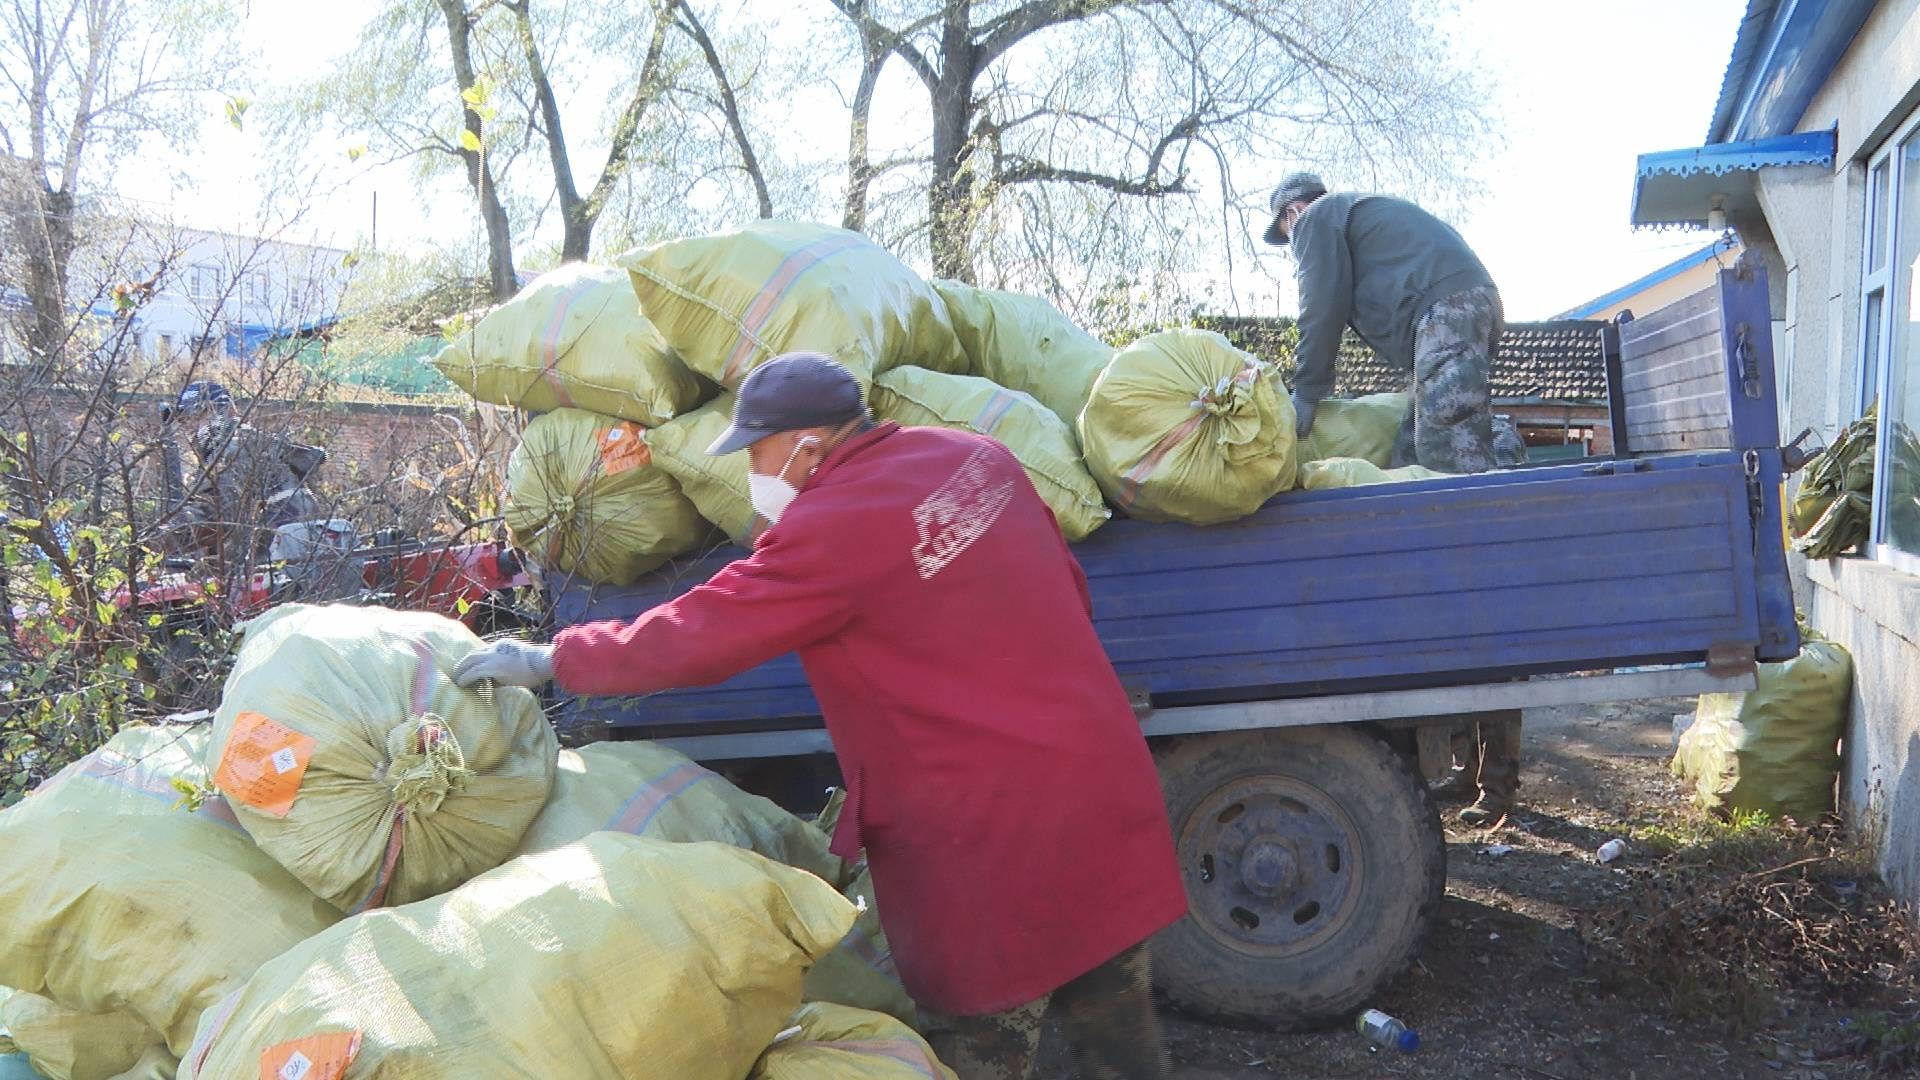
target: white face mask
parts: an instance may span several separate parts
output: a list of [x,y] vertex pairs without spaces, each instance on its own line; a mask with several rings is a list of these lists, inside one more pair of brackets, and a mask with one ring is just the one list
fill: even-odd
[[777,523],[785,511],[801,492],[784,478],[784,474],[802,448],[819,443],[817,437],[809,436],[800,440],[779,472],[773,475],[763,475],[749,471],[748,482],[750,502],[755,512],[771,523]]

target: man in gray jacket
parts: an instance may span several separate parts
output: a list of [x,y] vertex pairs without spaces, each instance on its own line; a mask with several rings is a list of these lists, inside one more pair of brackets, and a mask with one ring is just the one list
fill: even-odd
[[1293,397],[1299,435],[1309,434],[1317,405],[1333,389],[1335,360],[1343,332],[1349,325],[1382,359],[1413,372],[1412,408],[1402,442],[1418,465],[1449,473],[1480,473],[1496,467],[1489,381],[1491,354],[1504,322],[1499,295],[1484,266],[1452,227],[1404,199],[1354,193],[1333,193],[1312,173],[1296,173],[1283,180],[1271,197],[1272,220],[1264,235],[1266,243],[1293,248],[1300,303]]

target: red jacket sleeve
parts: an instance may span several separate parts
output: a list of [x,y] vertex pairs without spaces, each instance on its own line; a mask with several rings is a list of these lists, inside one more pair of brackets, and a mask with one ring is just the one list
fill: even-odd
[[647,694],[673,688],[713,684],[838,632],[851,619],[858,586],[851,574],[862,561],[837,556],[819,514],[792,521],[764,535],[751,556],[728,564],[709,581],[677,599],[647,611],[631,623],[601,622],[568,627],[554,637],[555,682],[566,692],[589,695]]

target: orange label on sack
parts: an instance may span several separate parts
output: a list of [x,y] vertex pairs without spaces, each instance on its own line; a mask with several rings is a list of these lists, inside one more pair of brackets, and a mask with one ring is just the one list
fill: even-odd
[[357,1054],[361,1041],[361,1032],[353,1031],[308,1036],[277,1045],[263,1052],[260,1061],[260,1080],[341,1080]]
[[650,449],[643,437],[643,430],[638,424],[628,421],[604,430],[599,438],[600,456],[605,474],[611,476],[651,463]]
[[316,745],[314,739],[283,726],[260,714],[242,711],[237,718],[214,775],[214,785],[232,799],[276,817],[284,817],[290,811]]

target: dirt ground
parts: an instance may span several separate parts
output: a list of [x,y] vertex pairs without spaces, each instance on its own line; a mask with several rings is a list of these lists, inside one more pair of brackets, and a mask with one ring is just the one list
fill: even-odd
[[[1576,925],[1621,904],[1629,889],[1627,871],[1597,863],[1592,852],[1606,841],[1648,826],[1686,821],[1692,814],[1668,770],[1674,714],[1692,712],[1691,700],[1529,711],[1526,717],[1522,807],[1494,832],[1464,829],[1451,820],[1457,806],[1447,806],[1448,880],[1446,900],[1417,965],[1373,1003],[1419,1030],[1424,1046],[1412,1056],[1374,1051],[1350,1029],[1295,1036],[1241,1032],[1169,1016],[1168,1035],[1179,1079],[1218,1080],[1282,1076],[1309,1080],[1386,1077],[1438,1080],[1660,1080],[1707,1077],[1821,1080],[1914,1073],[1875,1071],[1856,1034],[1875,1011],[1914,1015],[1912,978],[1898,977],[1871,1001],[1843,1008],[1801,996],[1783,997],[1769,1019],[1743,1036],[1727,1017],[1676,1017],[1659,993],[1598,971]],[[1626,861],[1653,862],[1649,852],[1631,850]],[[1490,855],[1493,844],[1512,850]]]

